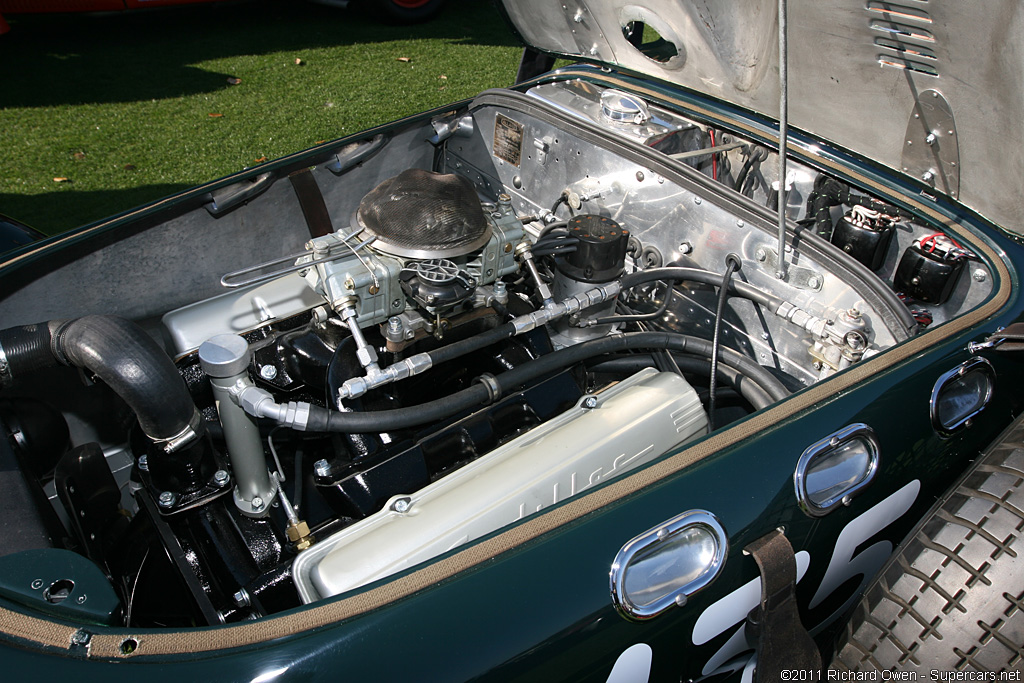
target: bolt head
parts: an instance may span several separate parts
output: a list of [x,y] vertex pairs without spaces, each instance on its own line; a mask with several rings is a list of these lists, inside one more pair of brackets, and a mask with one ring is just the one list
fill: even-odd
[[767,257],[767,252],[762,248],[758,248],[755,253],[755,258],[759,261],[765,261]]
[[816,288],[820,287],[820,282],[818,277],[813,276],[808,278],[808,285],[812,288]]
[[702,203],[702,199],[699,197],[694,197],[694,204],[699,205]]
[[593,409],[597,407],[598,403],[596,397],[588,396],[583,401],[583,407],[587,409]]
[[331,473],[331,467],[329,462],[324,459],[314,462],[314,471],[317,476],[322,477],[329,477]]
[[279,373],[275,365],[263,365],[260,370],[260,376],[264,379],[269,381],[275,379]]
[[143,471],[148,471],[148,456],[145,454],[141,454],[138,460],[138,468]]
[[407,512],[411,508],[411,503],[409,499],[405,498],[397,499],[393,505],[394,511],[403,514]]
[[159,494],[158,499],[158,505],[163,508],[168,508],[173,506],[176,499],[176,495],[172,492],[168,491],[164,491]]
[[972,276],[975,281],[979,282],[984,282],[987,278],[987,274],[983,269],[978,269],[973,272]]
[[228,483],[230,478],[229,474],[226,470],[220,469],[222,470],[218,470],[214,473],[213,480],[215,485],[222,487]]
[[246,591],[243,589],[238,591],[233,595],[233,599],[237,607],[244,607],[249,605],[250,603],[249,597]]
[[258,511],[263,509],[265,505],[265,501],[261,497],[257,496],[252,498],[251,502],[251,506],[254,511]]

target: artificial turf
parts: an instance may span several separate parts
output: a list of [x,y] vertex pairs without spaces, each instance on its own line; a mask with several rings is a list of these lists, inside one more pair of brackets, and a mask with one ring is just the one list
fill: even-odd
[[430,23],[406,27],[382,25],[356,7],[344,10],[293,0],[252,0],[108,14],[7,16],[13,30],[0,38],[0,212],[19,219],[50,235],[295,151],[512,82],[521,48],[494,6],[488,0],[449,0],[443,13]]

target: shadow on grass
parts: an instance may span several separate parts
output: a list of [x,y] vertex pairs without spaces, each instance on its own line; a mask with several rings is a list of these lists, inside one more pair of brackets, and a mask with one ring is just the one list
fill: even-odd
[[[0,206],[3,214],[13,218],[32,217],[32,227],[47,235],[54,235],[74,227],[88,224],[121,212],[183,191],[192,187],[186,184],[156,184],[126,189],[79,192],[69,188],[56,192],[27,195],[0,193]],[[69,214],[68,207],[75,207],[73,214]]]
[[453,43],[510,46],[517,43],[493,3],[482,0],[449,0],[441,15],[429,23],[413,26],[383,26],[356,6],[345,10],[293,0],[238,0],[230,2],[104,14],[24,15],[6,16],[13,30],[0,38],[0,64],[4,65],[4,83],[0,91],[0,108],[23,108],[71,104],[125,102],[168,98],[227,89],[228,74],[215,73],[192,66],[205,61],[234,56],[308,50],[321,47],[415,39],[447,40]]

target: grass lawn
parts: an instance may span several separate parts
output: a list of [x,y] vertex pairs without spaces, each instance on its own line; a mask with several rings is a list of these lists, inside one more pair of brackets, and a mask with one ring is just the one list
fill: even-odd
[[0,210],[50,235],[291,152],[512,82],[521,49],[496,9],[488,0],[450,0],[443,14],[431,23],[410,27],[382,26],[356,8],[342,10],[294,0],[251,0],[178,8],[95,15],[27,15],[7,17],[13,31],[0,38]]

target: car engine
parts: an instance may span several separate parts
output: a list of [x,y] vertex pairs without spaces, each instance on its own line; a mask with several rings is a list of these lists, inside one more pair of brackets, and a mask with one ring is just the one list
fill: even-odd
[[[333,225],[322,231],[259,178],[200,197],[201,205],[165,222],[160,264],[146,261],[158,239],[141,230],[52,270],[0,304],[6,321],[38,315],[40,292],[73,292],[72,283],[102,262],[126,269],[80,301],[57,301],[50,321],[29,320],[0,332],[0,425],[5,431],[4,472],[15,472],[20,532],[4,531],[5,547],[69,549],[103,575],[115,598],[93,618],[136,626],[186,626],[251,620],[352,591],[443,555],[705,437],[978,305],[990,292],[990,274],[962,239],[821,169],[791,160],[784,180],[776,173],[778,154],[751,131],[721,127],[694,114],[599,83],[573,79],[540,84],[526,92],[488,91],[466,106],[330,149],[313,171]],[[790,231],[781,248],[774,224],[781,195]]]

